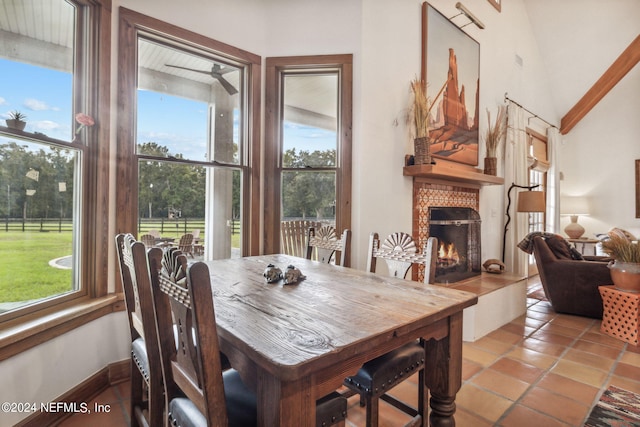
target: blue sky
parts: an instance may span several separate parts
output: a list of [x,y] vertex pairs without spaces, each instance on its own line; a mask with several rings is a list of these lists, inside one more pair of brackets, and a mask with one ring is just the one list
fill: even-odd
[[71,74],[41,68],[21,63],[0,59],[0,118],[5,119],[9,118],[9,113],[16,110],[21,112],[27,116],[27,126],[24,131],[31,132],[41,132],[50,137],[67,141],[71,141],[73,132],[72,125]]
[[[0,59],[0,119],[7,119],[11,111],[18,110],[27,116],[25,132],[40,132],[50,137],[66,141],[71,141],[77,125],[73,119],[71,92],[72,83],[70,74],[12,61]],[[138,142],[154,142],[167,147],[171,153],[182,153],[185,157],[197,160],[204,160],[207,136],[207,107],[205,103],[189,100],[151,91],[138,91],[138,125],[137,132]],[[285,148],[295,147],[312,151],[335,148],[336,133],[295,123],[285,123]],[[237,129],[233,134],[236,142],[238,138]],[[238,117],[233,121],[238,127]]]

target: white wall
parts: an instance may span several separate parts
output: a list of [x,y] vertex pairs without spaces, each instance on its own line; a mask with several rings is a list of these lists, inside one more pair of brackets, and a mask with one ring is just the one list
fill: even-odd
[[[636,65],[613,90],[565,136],[559,150],[560,166],[564,179],[561,183],[561,193],[578,196],[586,195],[592,202],[590,217],[579,217],[579,222],[586,228],[585,237],[593,237],[594,233],[604,233],[614,226],[640,229],[640,219],[635,219],[635,159],[640,159],[640,122],[638,113],[640,108],[640,66]],[[526,8],[544,57],[549,76],[553,99],[560,115],[565,115],[639,34],[640,4],[637,0],[610,0],[605,7],[600,0],[526,0]],[[565,228],[570,219],[562,216],[560,227]]]
[[[413,152],[412,143],[408,135],[404,117],[409,99],[409,81],[421,73],[421,0],[394,1],[384,0],[363,0],[362,61],[362,73],[355,78],[362,86],[360,96],[355,96],[355,116],[360,120],[354,124],[354,204],[353,216],[354,241],[352,258],[356,267],[364,269],[368,234],[376,230],[383,237],[394,231],[412,231],[412,178],[402,176],[404,156]],[[485,112],[487,107],[495,114],[496,107],[503,103],[505,93],[543,117],[556,115],[551,104],[545,71],[522,2],[515,0],[504,5],[501,14],[487,2],[474,2],[466,5],[487,26],[483,31],[471,24],[463,29],[480,43],[481,58],[480,71],[480,132],[484,131],[486,120]],[[482,220],[482,259],[500,258],[504,215],[503,186],[485,186],[480,192],[480,212]],[[452,17],[458,13],[453,0],[432,0],[431,4],[445,16]],[[464,16],[452,19],[461,26],[468,22]],[[483,143],[480,151],[479,168],[483,166]],[[522,66],[516,64],[516,54],[522,59]]]
[[[128,358],[130,354],[129,333],[125,312],[118,312],[98,319],[92,322],[23,352],[19,355],[0,362],[0,376],[2,383],[0,390],[0,402],[29,402],[38,405],[53,401],[111,363]],[[27,417],[29,413],[4,413],[0,413],[0,427],[8,427]]]

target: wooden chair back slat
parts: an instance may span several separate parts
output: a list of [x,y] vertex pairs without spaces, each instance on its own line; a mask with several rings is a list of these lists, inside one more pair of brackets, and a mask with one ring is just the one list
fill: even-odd
[[383,259],[387,265],[388,269],[388,274],[393,277],[405,278],[407,273],[413,264],[422,264],[425,268],[425,274],[424,283],[435,283],[435,269],[437,254],[437,239],[433,237],[428,238],[425,244],[422,252],[418,252],[414,240],[409,234],[400,232],[390,234],[382,243],[377,233],[372,233],[369,240],[367,264],[367,270],[374,273],[376,270],[377,259]]
[[333,259],[336,265],[350,267],[350,246],[351,234],[350,230],[345,229],[339,239],[334,227],[329,225],[324,225],[318,228],[314,227],[309,228],[307,241],[306,258],[319,261],[325,263],[330,263]]
[[149,258],[160,259],[162,252],[159,248],[152,248],[147,252],[145,245],[140,241],[136,241],[132,234],[117,234],[116,243],[126,307],[129,318],[132,342],[140,338],[144,340],[148,362],[148,371],[143,372],[140,360],[135,361],[149,392],[144,397],[139,384],[135,384],[132,376],[132,417],[138,419],[138,423],[145,423],[155,425],[161,422],[164,412],[163,385],[161,366],[160,350],[158,344],[153,304],[151,293],[151,276],[149,266]]
[[[151,270],[156,270],[152,275],[152,286],[161,353],[167,402],[183,394],[189,398],[207,419],[212,426],[227,426],[227,416],[213,300],[209,271],[206,264],[198,262],[188,266],[186,256],[178,251],[166,251],[164,258]],[[174,336],[174,321],[177,329],[177,342]]]
[[317,227],[320,225],[318,221],[300,220],[293,220],[289,221],[281,221],[281,252],[292,256],[305,257],[307,248],[307,238],[309,227]]
[[153,235],[149,234],[145,234],[140,237],[140,241],[148,248],[150,248],[154,247],[156,243],[156,239]]
[[184,253],[189,255],[193,258],[193,242],[194,238],[192,233],[186,233],[180,237],[178,244],[178,249]]

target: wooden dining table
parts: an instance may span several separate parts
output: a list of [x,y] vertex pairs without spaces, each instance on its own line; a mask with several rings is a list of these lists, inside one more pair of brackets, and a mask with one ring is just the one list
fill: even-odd
[[[455,396],[461,386],[463,309],[477,303],[477,296],[472,293],[335,266],[286,255],[279,254],[208,261],[220,346],[247,385],[257,392],[259,426],[315,426],[315,403],[317,399],[339,388],[345,377],[355,374],[365,362],[419,338],[424,338],[425,356],[425,385],[429,390],[429,421],[432,426],[452,426],[455,409]],[[296,267],[307,277],[296,284],[267,283],[262,275],[269,263],[285,270],[290,264]]]

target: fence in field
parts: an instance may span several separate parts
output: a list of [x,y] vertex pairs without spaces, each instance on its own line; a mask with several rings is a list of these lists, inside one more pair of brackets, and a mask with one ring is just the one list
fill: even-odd
[[9,232],[13,232],[17,231],[22,232],[71,232],[73,227],[72,220],[70,219],[56,219],[34,218],[29,219],[13,218],[4,218],[4,231]]
[[[4,231],[9,232],[71,232],[73,228],[73,223],[71,219],[56,219],[34,218],[27,219],[17,218],[4,218]],[[138,229],[141,235],[151,230],[157,230],[163,235],[172,234],[179,235],[187,233],[197,229],[204,231],[205,227],[205,222],[203,218],[157,219],[150,219],[147,218],[139,220]],[[240,234],[240,222],[237,220],[232,220],[230,225],[232,229],[232,234]]]
[[[175,219],[157,218],[159,219],[140,218],[138,224],[138,229],[140,234],[145,234],[152,230],[156,230],[162,235],[174,235],[177,237],[182,234],[189,233],[198,228],[202,232],[206,231],[204,218],[183,218]],[[230,225],[233,234],[240,234],[240,220],[231,220]]]

